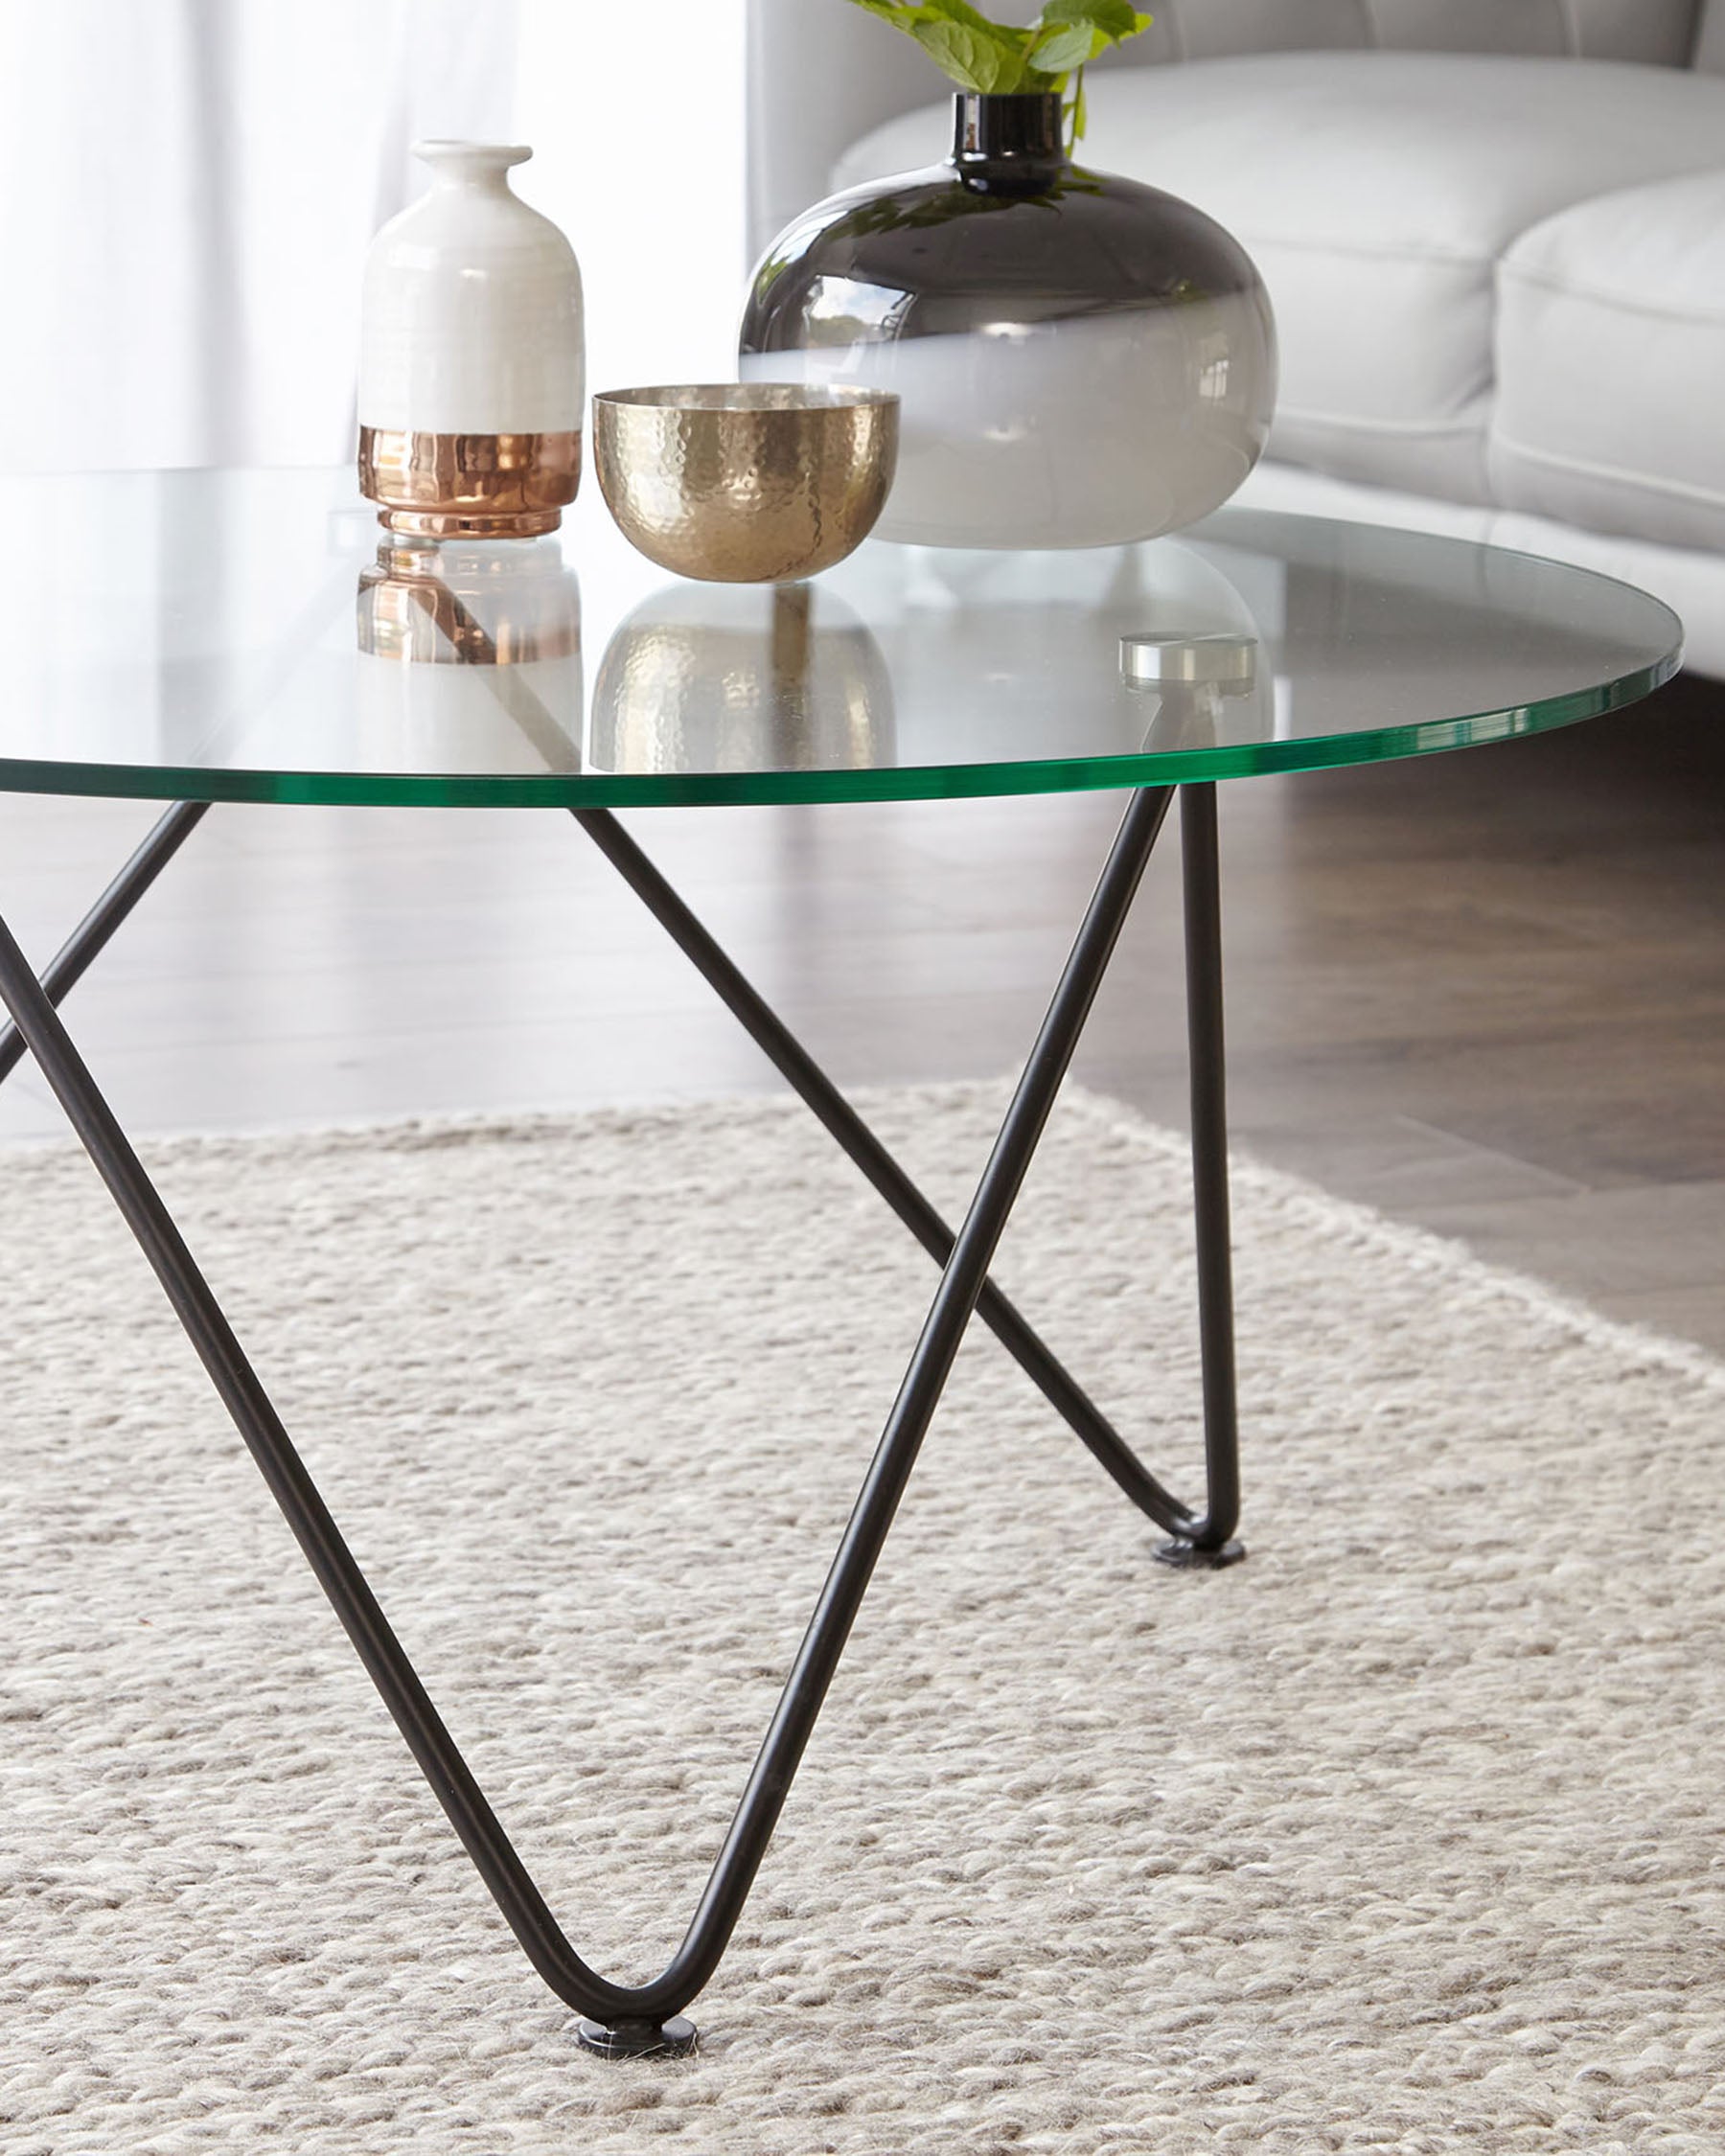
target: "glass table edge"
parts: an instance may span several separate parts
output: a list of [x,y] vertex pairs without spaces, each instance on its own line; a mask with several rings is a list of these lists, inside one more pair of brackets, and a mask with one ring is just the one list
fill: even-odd
[[[1610,681],[1540,701],[1377,730],[1204,748],[1036,761],[750,772],[474,774],[259,770],[0,759],[0,792],[272,805],[594,808],[812,805],[1141,789],[1389,762],[1552,731],[1632,705],[1670,680],[1681,668],[1681,640],[1661,658]],[[1374,744],[1369,756],[1353,752],[1364,738]]]

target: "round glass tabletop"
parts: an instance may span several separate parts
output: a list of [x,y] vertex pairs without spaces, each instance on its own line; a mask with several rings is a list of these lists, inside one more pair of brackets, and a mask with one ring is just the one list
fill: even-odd
[[589,487],[558,539],[390,546],[346,472],[274,470],[0,479],[0,520],[15,625],[0,708],[0,788],[203,800],[584,806],[878,799],[1147,786],[1403,757],[1556,727],[1636,700],[1676,671],[1682,629],[1668,608],[1631,587],[1578,569],[1458,540],[1233,509],[1175,539],[1079,553],[953,553],[872,542],[814,583],[771,589],[672,581],[629,549]]

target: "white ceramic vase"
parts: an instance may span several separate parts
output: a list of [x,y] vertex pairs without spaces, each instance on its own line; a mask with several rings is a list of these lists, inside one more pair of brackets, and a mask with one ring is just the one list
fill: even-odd
[[364,284],[358,397],[360,485],[391,529],[431,536],[525,536],[553,530],[579,485],[585,390],[582,287],[576,258],[563,232],[511,192],[508,170],[532,155],[527,147],[439,141],[415,146],[434,175],[429,190],[379,232],[368,256]]

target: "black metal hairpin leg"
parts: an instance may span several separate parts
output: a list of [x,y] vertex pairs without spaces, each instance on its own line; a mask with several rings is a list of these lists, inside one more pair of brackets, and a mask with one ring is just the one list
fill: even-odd
[[[45,970],[40,983],[51,1004],[58,1005],[136,906],[209,808],[207,802],[178,802],[167,810]],[[0,1026],[0,1083],[5,1081],[25,1052],[25,1043],[14,1022]]]
[[1214,784],[1187,784],[1181,791],[1192,1148],[1208,1495],[1206,1515],[1180,1529],[1156,1554],[1174,1566],[1216,1569],[1238,1561],[1246,1551],[1231,1538],[1239,1518],[1240,1497],[1226,1099],[1218,846]]
[[680,2012],[712,1977],[737,1922],[805,1748],[1025,1173],[1172,798],[1167,789],[1135,792],[962,1226],[841,1543],[728,1832],[683,1942],[661,1977],[636,1988],[615,1984],[594,1973],[570,1946],[482,1793],[393,1631],[189,1250],[9,929],[0,921],[1,997],[148,1259],[346,1631],[437,1798],[536,1970],[562,1999],[586,2016],[582,2040],[609,2056],[689,2048],[695,2033]]
[[[1226,1129],[1218,856],[1213,785],[1182,788],[1189,1031],[1208,1497],[1202,1519],[1152,1475],[1094,1403],[992,1280],[985,1281],[976,1310],[1126,1495],[1173,1538],[1156,1553],[1169,1564],[1209,1568],[1235,1562],[1246,1552],[1231,1537],[1239,1507]],[[576,820],[860,1170],[939,1265],[947,1264],[955,1240],[950,1227],[828,1076],[612,814],[604,810],[577,811]]]

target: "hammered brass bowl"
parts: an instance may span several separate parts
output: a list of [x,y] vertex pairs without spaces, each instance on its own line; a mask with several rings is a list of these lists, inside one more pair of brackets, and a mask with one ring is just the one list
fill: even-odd
[[593,455],[601,490],[620,528],[638,551],[673,573],[710,582],[770,584],[805,579],[845,558],[868,536],[885,504],[896,468],[900,400],[886,392],[763,382],[635,388],[594,397]]

